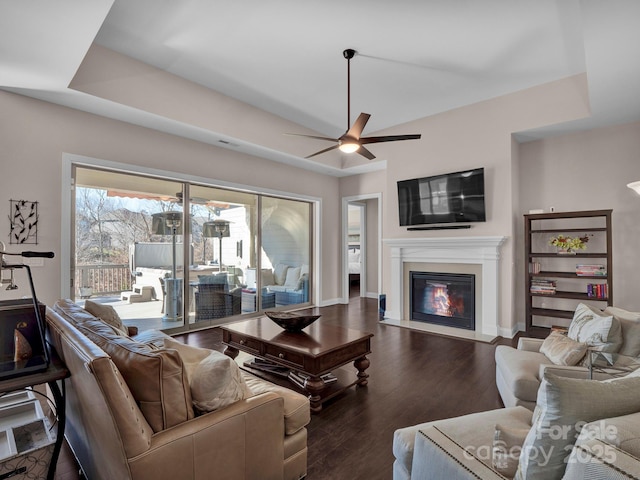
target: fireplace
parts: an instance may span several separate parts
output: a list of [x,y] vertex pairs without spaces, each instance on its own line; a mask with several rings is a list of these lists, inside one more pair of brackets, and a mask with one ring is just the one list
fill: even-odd
[[471,330],[475,330],[475,275],[469,274],[422,272],[410,271],[410,296],[411,320]]
[[[502,268],[500,260],[500,251],[507,237],[501,236],[464,236],[460,237],[410,238],[386,239],[382,240],[390,249],[389,290],[386,294],[386,307],[384,323],[463,338],[492,342],[499,335],[512,338],[514,333],[509,329],[502,330],[500,326],[500,303],[501,293],[499,273]],[[476,282],[475,330],[470,330],[432,324],[420,321],[410,320],[410,271],[430,271],[473,274]],[[512,276],[507,276],[509,282]]]

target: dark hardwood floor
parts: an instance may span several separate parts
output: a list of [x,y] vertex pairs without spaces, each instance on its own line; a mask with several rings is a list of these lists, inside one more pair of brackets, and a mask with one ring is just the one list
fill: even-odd
[[[310,309],[306,311],[323,314],[319,321],[373,333],[369,370],[370,377],[367,387],[353,388],[326,403],[321,413],[313,415],[308,430],[308,480],[360,480],[392,479],[392,440],[395,429],[418,423],[502,407],[495,383],[494,351],[497,344],[514,344],[513,340],[505,339],[489,344],[434,335],[379,323],[377,300],[352,297],[349,304]],[[220,330],[215,329],[179,335],[177,339],[196,346],[223,350]],[[60,458],[56,478],[60,480],[75,480],[73,459],[67,449]]]

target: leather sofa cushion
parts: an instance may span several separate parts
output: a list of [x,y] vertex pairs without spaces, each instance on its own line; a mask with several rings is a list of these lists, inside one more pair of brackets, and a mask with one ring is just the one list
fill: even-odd
[[540,365],[545,364],[553,365],[553,362],[542,353],[520,350],[507,346],[501,345],[496,348],[495,354],[497,367],[501,373],[505,383],[516,398],[536,403],[538,389],[541,381],[538,375]]
[[61,299],[56,301],[52,309],[75,327],[82,323],[89,320],[97,320],[97,318],[86,310],[69,299]]
[[255,395],[266,392],[275,392],[284,399],[284,409],[285,431],[285,435],[292,435],[307,425],[311,421],[309,400],[305,397],[287,388],[276,385],[258,378],[246,372],[241,371],[245,381],[254,396]]
[[155,349],[132,339],[114,334],[109,326],[98,320],[87,320],[78,325],[78,329],[109,355],[129,387],[142,413],[154,432],[158,432],[179,424],[194,417],[190,389],[180,356],[176,350],[161,348]]

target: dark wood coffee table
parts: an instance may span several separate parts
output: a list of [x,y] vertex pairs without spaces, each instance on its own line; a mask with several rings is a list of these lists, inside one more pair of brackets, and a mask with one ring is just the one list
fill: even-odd
[[[322,409],[322,403],[326,401],[354,385],[361,386],[367,385],[369,375],[365,372],[371,363],[365,356],[370,353],[370,339],[374,334],[322,323],[321,319],[299,333],[287,332],[266,317],[259,318],[222,326],[223,342],[226,346],[225,354],[235,359],[240,351],[245,352],[308,376],[303,389],[309,396],[312,412],[317,413]],[[338,376],[338,382],[328,385],[322,380],[321,376],[334,371],[352,361],[358,374],[345,381],[345,375]]]

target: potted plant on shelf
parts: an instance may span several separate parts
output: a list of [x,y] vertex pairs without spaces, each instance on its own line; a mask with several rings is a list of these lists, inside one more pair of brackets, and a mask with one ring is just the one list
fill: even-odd
[[587,235],[579,237],[572,237],[565,235],[559,235],[550,239],[549,243],[557,248],[557,252],[560,254],[576,254],[576,250],[584,250],[587,248],[586,244],[588,243],[589,239]]

